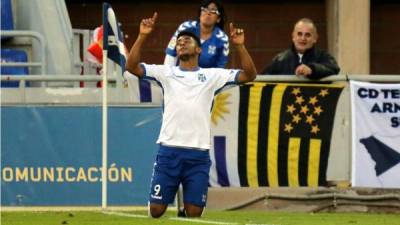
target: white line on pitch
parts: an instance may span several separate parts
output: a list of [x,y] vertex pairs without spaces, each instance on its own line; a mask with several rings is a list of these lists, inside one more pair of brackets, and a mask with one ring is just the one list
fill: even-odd
[[168,219],[173,220],[189,222],[193,222],[202,223],[210,224],[227,225],[237,225],[238,223],[225,222],[213,221],[209,220],[195,219],[183,218],[175,217],[171,217]]
[[247,225],[279,225],[277,224],[244,224]]
[[108,211],[102,211],[102,213],[110,215],[114,215],[127,217],[138,218],[149,218],[148,216],[142,215],[133,214],[120,212]]
[[[224,222],[207,220],[197,219],[184,218],[172,217],[167,218],[171,220],[190,222],[193,222],[209,224],[224,225],[238,225],[238,223]],[[114,215],[126,217],[139,218],[150,218],[149,216],[133,214],[129,213],[118,212],[112,211],[102,211],[102,213],[109,215]]]

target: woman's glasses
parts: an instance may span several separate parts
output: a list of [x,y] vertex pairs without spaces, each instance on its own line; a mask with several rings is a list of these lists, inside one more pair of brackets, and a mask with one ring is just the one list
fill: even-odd
[[220,11],[219,13],[218,9],[213,9],[202,7],[201,6],[201,11],[207,13],[215,14],[216,15],[220,15]]

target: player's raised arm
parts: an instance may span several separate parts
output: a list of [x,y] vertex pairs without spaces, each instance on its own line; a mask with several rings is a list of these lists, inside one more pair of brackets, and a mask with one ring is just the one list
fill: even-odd
[[241,63],[242,70],[239,75],[238,80],[241,83],[249,82],[254,80],[256,77],[257,73],[256,68],[253,61],[244,44],[244,30],[240,28],[236,28],[231,22],[230,25],[230,37],[231,41],[236,47],[238,51]]
[[144,70],[139,66],[141,55],[141,49],[143,44],[147,37],[154,29],[155,23],[157,19],[157,12],[155,12],[152,18],[141,19],[140,28],[139,34],[128,55],[126,65],[126,69],[133,74],[141,78],[144,74]]

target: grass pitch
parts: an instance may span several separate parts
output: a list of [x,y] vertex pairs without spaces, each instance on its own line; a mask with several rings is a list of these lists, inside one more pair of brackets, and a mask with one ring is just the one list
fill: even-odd
[[382,214],[360,213],[319,213],[315,214],[305,213],[262,212],[258,211],[206,211],[202,218],[198,219],[186,219],[176,218],[176,211],[169,211],[160,219],[152,219],[147,217],[147,211],[140,211],[121,212],[113,211],[93,211],[33,212],[28,212],[24,211],[20,212],[1,212],[1,224],[4,225],[150,225],[157,224],[176,225],[180,224],[191,225],[205,224],[228,225],[348,225],[400,225],[400,214]]

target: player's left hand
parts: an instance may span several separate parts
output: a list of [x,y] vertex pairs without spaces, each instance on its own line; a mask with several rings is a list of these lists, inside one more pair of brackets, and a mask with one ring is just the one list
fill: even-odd
[[244,31],[243,29],[234,27],[233,23],[230,23],[230,37],[233,44],[238,45],[243,45],[244,43]]

